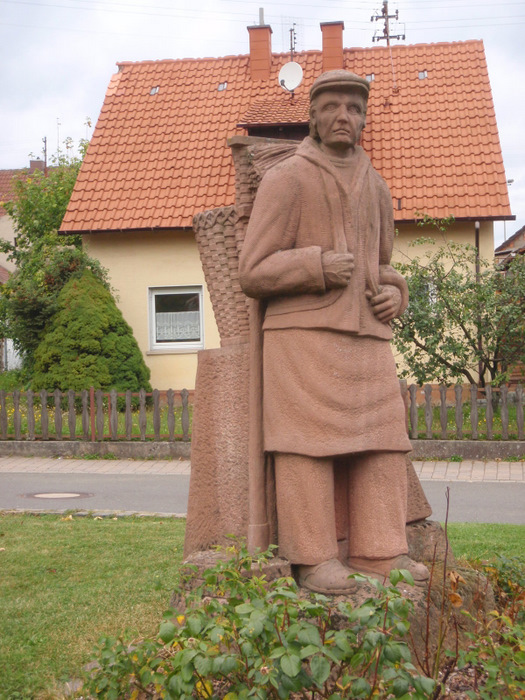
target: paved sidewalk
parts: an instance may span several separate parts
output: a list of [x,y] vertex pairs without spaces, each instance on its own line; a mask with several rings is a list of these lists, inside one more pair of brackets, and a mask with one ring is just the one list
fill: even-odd
[[[190,474],[191,465],[189,460],[118,460],[23,457],[12,456],[8,457],[0,457],[0,473],[32,473],[69,474],[73,473],[94,474],[142,474],[151,475]],[[493,461],[482,461],[464,460],[463,462],[429,461],[413,461],[414,467],[421,481],[492,482],[496,483],[513,482],[525,482],[525,462]]]
[[190,475],[191,469],[190,461],[182,459],[174,460],[152,460],[90,459],[35,457],[25,457],[11,456],[9,457],[0,457],[0,473],[30,473],[69,474],[73,473],[92,474],[109,474],[113,475],[126,474],[159,475],[182,474]]

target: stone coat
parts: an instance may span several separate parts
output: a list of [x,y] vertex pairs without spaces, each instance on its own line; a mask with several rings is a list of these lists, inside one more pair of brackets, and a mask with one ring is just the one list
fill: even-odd
[[[408,297],[406,282],[390,265],[394,234],[392,202],[387,185],[375,170],[361,147],[356,148],[352,195],[348,196],[338,170],[323,153],[313,139],[307,137],[299,146],[295,155],[275,166],[264,176],[258,191],[240,258],[240,284],[247,295],[268,300],[264,328],[324,328],[388,339],[392,336],[390,326],[377,320],[365,296],[366,289],[376,293],[381,284],[393,284],[401,291],[402,301],[400,313],[406,308]],[[355,267],[348,287],[326,291],[321,262],[321,253],[329,250],[354,253]]]
[[[265,300],[263,379],[263,419],[264,449],[268,452],[291,452],[317,457],[379,450],[407,452],[411,449],[406,433],[402,400],[393,357],[387,340],[392,337],[390,325],[377,320],[365,295],[368,289],[376,295],[381,284],[392,284],[401,291],[403,311],[408,301],[406,282],[390,265],[394,233],[392,203],[387,185],[374,169],[363,150],[357,147],[351,169],[341,169],[331,163],[314,140],[307,136],[292,157],[268,170],[259,187],[240,259],[240,282],[246,294]],[[348,287],[326,291],[320,255],[329,250],[354,253],[355,266]],[[340,174],[346,172],[352,183],[344,183]]]

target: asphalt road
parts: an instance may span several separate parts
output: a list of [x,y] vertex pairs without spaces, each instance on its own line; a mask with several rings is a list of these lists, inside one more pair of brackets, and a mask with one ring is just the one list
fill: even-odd
[[[186,513],[189,484],[189,474],[154,475],[150,474],[70,474],[0,473],[0,509],[47,510],[81,510],[111,512],[140,512],[182,515]],[[446,510],[446,488],[450,488],[449,522],[475,522],[525,524],[525,483],[466,482],[452,481],[422,481],[423,488],[433,509],[433,519],[444,522]],[[51,493],[66,493],[81,494],[80,497],[62,498],[54,497],[39,498],[34,495]]]
[[[172,514],[186,514],[189,485],[189,475],[113,474],[38,474],[4,473],[0,475],[0,509],[49,510],[72,510],[123,511]],[[53,493],[79,493],[81,497],[59,498],[38,498],[33,494],[44,494],[48,495]]]
[[444,522],[446,511],[446,489],[449,488],[449,522],[505,523],[514,524],[525,524],[525,483],[465,482],[431,481],[421,481],[422,485],[428,500],[433,510],[432,519]]

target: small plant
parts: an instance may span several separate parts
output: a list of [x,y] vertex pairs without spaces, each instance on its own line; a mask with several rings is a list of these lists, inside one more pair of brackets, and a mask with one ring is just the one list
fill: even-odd
[[226,700],[308,698],[339,700],[345,698],[430,698],[436,685],[433,680],[419,675],[412,663],[407,642],[411,605],[394,586],[400,580],[411,581],[410,573],[401,571],[391,573],[392,585],[387,587],[364,577],[356,577],[376,587],[374,596],[355,609],[347,601],[336,604],[325,596],[312,594],[304,599],[292,578],[269,582],[255,571],[268,557],[268,552],[252,560],[244,547],[229,549],[231,557],[204,572],[202,585],[188,594],[182,586],[177,592],[186,605],[185,615],[168,610],[160,627],[158,637],[129,647],[123,640],[103,639],[98,654],[98,666],[87,682],[85,690],[101,698],[147,697],[183,700],[193,698],[222,698]]
[[499,557],[497,562],[483,567],[493,583],[500,609],[491,611],[487,618],[476,620],[476,630],[469,635],[470,644],[467,650],[460,652],[458,667],[462,668],[469,664],[474,671],[474,690],[467,692],[468,697],[475,699],[494,700],[501,698],[525,698],[525,561],[516,557]]
[[460,455],[451,455],[449,459],[450,463],[451,462],[461,463],[463,461],[463,457]]

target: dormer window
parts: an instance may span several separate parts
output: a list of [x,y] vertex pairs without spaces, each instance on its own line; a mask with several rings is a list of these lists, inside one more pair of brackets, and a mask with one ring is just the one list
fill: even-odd
[[149,94],[152,96],[157,94],[159,91],[159,86],[155,86],[153,87],[152,87]]
[[227,85],[228,85],[226,81],[224,82],[219,83],[218,87],[218,91],[223,91],[227,89]]
[[369,82],[371,82],[375,80],[375,74],[373,73],[366,75],[366,80]]
[[423,71],[419,71],[418,76],[419,79],[422,80],[426,79],[428,76],[427,70],[421,70]]

